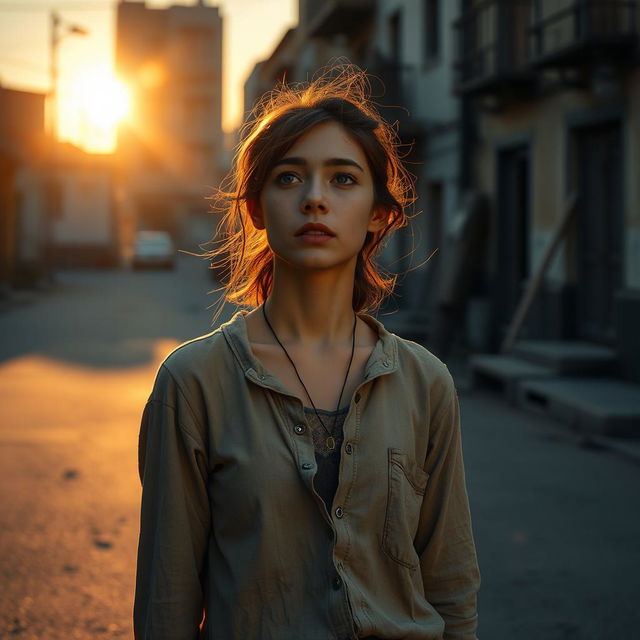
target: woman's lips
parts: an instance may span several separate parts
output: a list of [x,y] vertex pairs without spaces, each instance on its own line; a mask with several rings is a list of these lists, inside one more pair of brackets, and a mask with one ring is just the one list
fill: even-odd
[[312,231],[307,231],[301,234],[296,237],[302,242],[306,244],[322,244],[327,242],[331,240],[334,236],[324,232]]
[[317,223],[307,223],[297,230],[295,235],[298,236],[309,233],[316,234],[325,234],[331,236],[335,235],[330,228],[323,224]]

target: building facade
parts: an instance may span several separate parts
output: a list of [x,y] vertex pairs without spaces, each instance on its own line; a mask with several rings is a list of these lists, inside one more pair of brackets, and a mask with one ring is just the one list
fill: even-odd
[[112,155],[89,154],[68,143],[58,144],[53,170],[55,174],[55,197],[52,203],[48,232],[48,257],[57,267],[112,268],[125,264],[126,247],[131,238],[126,238],[126,222],[118,205],[116,194],[115,174]]
[[202,0],[191,6],[182,5],[159,9],[147,7],[144,2],[122,0],[117,7],[116,44],[116,64],[118,73],[132,92],[133,112],[127,123],[121,126],[117,152],[123,188],[135,214],[138,228],[163,229],[180,235],[189,212],[203,212],[203,199],[219,181],[224,169],[224,144],[221,120],[222,98],[222,19],[217,7],[205,6]]
[[0,87],[0,288],[35,284],[45,275],[47,267],[45,257],[47,242],[48,209],[47,204],[46,139],[44,130],[45,96],[41,94]]
[[[629,380],[640,380],[638,327],[640,323],[640,11],[638,2],[521,0],[510,3],[487,1],[466,3],[456,27],[461,45],[457,91],[475,105],[478,120],[470,167],[475,185],[490,196],[491,226],[484,292],[489,317],[486,347],[496,350],[503,340],[520,301],[554,239],[560,240],[520,336],[540,340],[580,341],[608,347],[617,353],[620,373]],[[563,216],[569,215],[568,227],[560,237]],[[567,212],[573,194],[578,198],[573,211]]]
[[408,160],[416,181],[417,199],[413,218],[408,228],[398,236],[387,251],[386,258],[401,274],[398,322],[400,331],[415,338],[426,338],[433,335],[438,305],[439,282],[446,251],[445,238],[461,205],[462,189],[461,162],[462,146],[461,101],[454,93],[454,47],[450,26],[459,12],[459,3],[434,0],[378,0],[376,7],[376,21],[368,69],[384,83],[385,94],[381,100],[384,104],[399,106],[383,108],[383,114],[392,122],[397,121],[402,142],[411,149]]

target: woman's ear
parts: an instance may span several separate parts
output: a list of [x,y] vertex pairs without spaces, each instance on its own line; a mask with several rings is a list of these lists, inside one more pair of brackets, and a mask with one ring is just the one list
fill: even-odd
[[248,198],[246,202],[247,211],[255,228],[260,230],[265,229],[264,219],[260,205],[258,200],[253,198]]
[[367,231],[373,232],[377,232],[383,229],[387,226],[389,218],[390,213],[388,209],[382,206],[375,206],[372,212]]

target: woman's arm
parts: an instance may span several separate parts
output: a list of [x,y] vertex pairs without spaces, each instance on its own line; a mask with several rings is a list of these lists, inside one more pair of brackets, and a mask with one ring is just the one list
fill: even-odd
[[477,626],[476,596],[480,582],[466,489],[462,454],[459,403],[453,382],[447,373],[444,391],[431,419],[429,445],[425,469],[429,475],[416,541],[426,598],[445,621],[444,640],[474,640]]
[[198,631],[203,615],[203,585],[207,544],[210,527],[210,513],[207,489],[208,468],[206,451],[199,430],[194,427],[192,417],[169,372],[161,369],[152,395],[144,410],[139,440],[139,471],[143,486],[134,612],[134,631],[136,640],[193,640],[198,637]]

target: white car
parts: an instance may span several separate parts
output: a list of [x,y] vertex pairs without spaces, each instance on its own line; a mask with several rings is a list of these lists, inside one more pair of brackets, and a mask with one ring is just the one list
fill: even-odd
[[153,268],[161,268],[172,269],[175,265],[175,251],[172,239],[169,233],[165,231],[158,231],[144,230],[136,233],[132,257],[132,269]]

